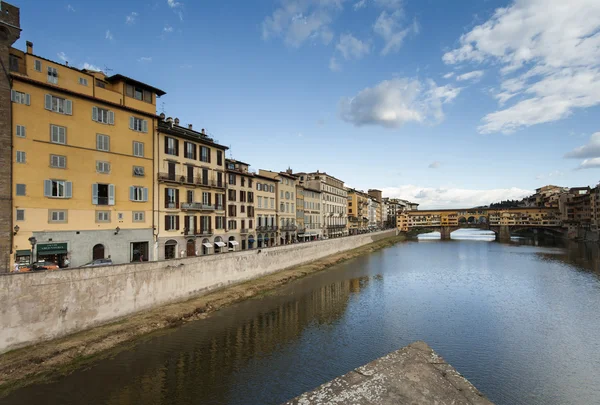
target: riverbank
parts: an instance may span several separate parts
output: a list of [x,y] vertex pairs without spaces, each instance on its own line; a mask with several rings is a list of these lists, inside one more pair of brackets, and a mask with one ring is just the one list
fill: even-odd
[[38,383],[69,373],[78,368],[88,365],[101,358],[109,357],[136,344],[140,340],[190,321],[203,319],[222,308],[253,297],[257,297],[292,281],[323,270],[342,262],[392,245],[406,239],[402,234],[339,253],[302,265],[287,269],[239,284],[234,285],[182,302],[171,304],[129,316],[124,319],[58,339],[11,351],[0,356],[0,397],[15,389],[29,384]]

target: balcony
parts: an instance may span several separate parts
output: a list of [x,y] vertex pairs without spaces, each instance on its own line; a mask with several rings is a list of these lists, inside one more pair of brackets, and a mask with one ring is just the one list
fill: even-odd
[[345,229],[346,227],[346,225],[327,225],[327,229]]
[[184,176],[162,172],[158,172],[158,181],[161,182],[173,182],[180,183],[182,179]]
[[198,211],[213,211],[215,210],[215,206],[196,202],[193,202],[189,203],[182,203],[181,205],[181,209],[183,210]]
[[209,236],[213,235],[214,231],[211,229],[199,229],[201,230],[196,230],[195,235],[198,236]]
[[168,209],[178,209],[179,207],[177,203],[173,202],[169,202],[165,204],[165,208]]
[[282,231],[294,231],[298,228],[294,225],[284,225],[280,227],[281,232]]
[[224,205],[215,205],[215,210],[218,211],[223,211],[225,210]]
[[195,182],[195,184],[206,187],[225,188],[225,183],[221,181],[213,180],[200,177],[196,177]]
[[241,230],[240,228],[240,234],[248,234],[249,232],[250,231],[246,228],[242,228]]

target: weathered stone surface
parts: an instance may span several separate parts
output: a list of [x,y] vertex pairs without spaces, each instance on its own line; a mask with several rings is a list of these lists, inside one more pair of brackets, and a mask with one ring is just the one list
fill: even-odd
[[288,402],[283,405],[307,405],[336,404],[369,405],[473,405],[491,405],[492,403],[488,400],[470,383],[440,357],[424,342],[418,341],[358,368]]

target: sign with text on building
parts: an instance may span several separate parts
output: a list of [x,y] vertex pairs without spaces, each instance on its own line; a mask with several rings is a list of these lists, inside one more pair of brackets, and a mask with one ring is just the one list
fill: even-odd
[[48,243],[46,244],[37,244],[37,255],[63,254],[67,254],[67,243]]

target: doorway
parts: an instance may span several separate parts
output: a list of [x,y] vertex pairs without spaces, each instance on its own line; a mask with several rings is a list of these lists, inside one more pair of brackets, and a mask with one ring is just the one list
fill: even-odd
[[165,243],[165,260],[173,259],[176,257],[177,247],[177,242],[174,240],[170,240]]
[[189,239],[187,242],[186,249],[186,255],[187,257],[191,257],[196,256],[195,246],[195,242],[193,239]]
[[96,244],[93,248],[93,260],[104,259],[105,257],[105,250],[104,245],[100,244]]

